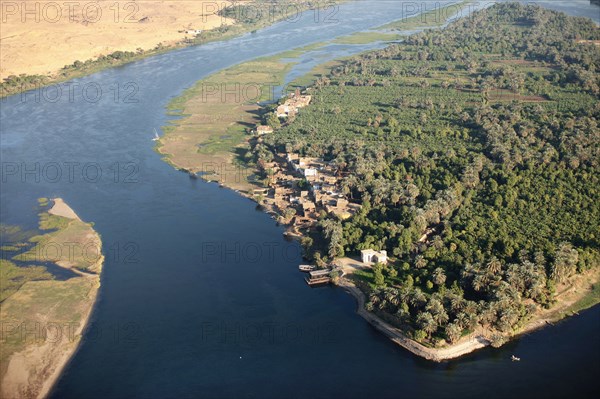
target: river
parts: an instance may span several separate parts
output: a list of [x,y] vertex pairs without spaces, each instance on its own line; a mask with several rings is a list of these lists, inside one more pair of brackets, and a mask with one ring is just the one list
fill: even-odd
[[[246,199],[229,190],[187,176],[163,162],[153,149],[152,130],[169,122],[164,106],[196,81],[219,70],[244,61],[379,26],[402,17],[403,8],[391,1],[360,1],[344,4],[325,21],[308,12],[295,21],[286,21],[236,39],[178,50],[72,81],[59,93],[56,88],[11,97],[1,101],[0,146],[3,170],[0,211],[3,223],[34,227],[37,197],[62,197],[85,221],[93,221],[103,240],[106,258],[100,293],[91,324],[77,352],[50,395],[57,398],[178,397],[482,397],[591,397],[599,395],[600,355],[600,308],[596,307],[555,326],[525,336],[499,349],[488,349],[439,365],[419,359],[388,340],[355,314],[355,300],[339,288],[308,289],[296,267],[301,261],[299,244],[283,239],[283,229]],[[338,44],[309,53],[287,79],[320,60],[356,51]],[[598,18],[598,8],[586,2],[555,2],[551,5],[573,14]],[[518,364],[510,361],[511,353],[523,358]]]

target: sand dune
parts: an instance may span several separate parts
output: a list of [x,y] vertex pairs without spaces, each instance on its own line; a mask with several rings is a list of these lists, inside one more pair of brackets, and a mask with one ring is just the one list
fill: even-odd
[[181,0],[153,1],[149,0],[119,1],[110,0],[74,2],[71,8],[63,2],[29,0],[23,1],[2,1],[0,3],[0,78],[21,74],[52,74],[77,60],[83,61],[117,51],[135,51],[139,48],[146,50],[154,48],[159,42],[168,45],[194,35],[185,31],[210,29],[233,22],[214,13],[229,4],[229,1]]

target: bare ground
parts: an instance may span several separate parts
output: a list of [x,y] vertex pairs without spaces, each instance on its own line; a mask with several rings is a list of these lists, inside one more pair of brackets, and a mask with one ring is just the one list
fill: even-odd
[[[154,48],[160,43],[171,45],[193,35],[184,31],[189,30],[206,30],[218,27],[222,24],[232,24],[230,20],[214,14],[216,10],[228,5],[230,1],[146,0],[119,2],[111,0],[101,0],[97,2],[100,8],[99,12],[87,2],[76,2],[71,10],[61,2],[29,0],[24,2],[10,2],[2,0],[3,6],[3,19],[0,30],[0,80],[10,75],[27,74],[53,74],[76,60],[84,61],[117,51],[135,51],[139,48],[146,50]],[[31,14],[25,14],[23,10],[33,10]]]

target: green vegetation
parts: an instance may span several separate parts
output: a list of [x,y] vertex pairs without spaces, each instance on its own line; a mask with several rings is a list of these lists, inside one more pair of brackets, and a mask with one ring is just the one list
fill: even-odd
[[[10,232],[9,239],[30,237],[27,245],[17,244],[18,250],[26,252],[17,254],[10,260],[0,259],[0,321],[7,327],[0,338],[0,378],[15,378],[7,376],[27,376],[18,392],[32,392],[35,396],[49,376],[48,371],[59,365],[66,353],[72,353],[80,337],[80,327],[85,324],[95,300],[100,281],[100,273],[103,261],[100,237],[89,224],[77,219],[70,219],[42,212],[39,223],[40,229],[45,230],[44,234],[32,237],[16,227],[3,226],[2,232]],[[55,278],[43,264],[51,262],[73,271],[68,279]],[[40,334],[23,339],[20,329],[25,327],[30,328],[38,326]],[[59,339],[47,340],[45,334],[52,334]],[[12,355],[21,356],[18,361],[11,363]],[[57,327],[62,335],[57,336]]]
[[44,212],[39,215],[40,219],[39,222],[39,226],[40,230],[60,230],[64,229],[69,225],[70,221],[69,219],[60,216],[54,215]]
[[5,78],[0,84],[0,98],[30,90],[35,89],[92,74],[107,68],[123,65],[178,48],[209,43],[214,41],[227,40],[260,29],[285,18],[292,18],[295,12],[310,9],[313,4],[309,1],[279,0],[274,4],[272,0],[255,0],[247,4],[235,5],[222,9],[218,14],[236,20],[236,25],[223,25],[217,28],[201,32],[193,38],[187,38],[171,46],[166,46],[160,43],[153,49],[145,50],[138,48],[136,52],[126,51],[116,51],[112,53],[83,61],[77,60],[70,65],[66,65],[56,75],[12,75]]
[[[41,374],[40,368],[49,365],[53,366],[61,359],[62,351],[73,352],[81,337],[77,330],[86,320],[95,300],[99,278],[76,277],[65,281],[52,280],[30,281],[1,303],[0,314],[2,321],[7,328],[0,341],[0,377],[4,378],[7,373],[32,375],[36,385],[30,384],[22,389],[38,390],[48,374]],[[10,364],[11,357],[19,352],[26,360],[18,369],[11,369]],[[20,332],[20,328],[29,328],[33,330],[37,326],[41,326],[40,335],[30,335],[26,340]],[[65,338],[58,340],[50,341],[50,345],[42,345],[46,342],[46,333],[49,337]],[[33,359],[23,355],[26,350]]]
[[17,243],[22,243],[27,241],[37,233],[34,231],[27,231],[18,226],[8,225],[4,224],[0,224],[0,235],[3,243],[9,243],[13,245],[19,245]]
[[[357,275],[370,300],[367,307],[422,342],[431,344],[440,338],[452,342],[479,326],[488,328],[496,343],[522,328],[533,315],[556,304],[557,296],[575,275],[597,268],[600,260],[600,131],[597,118],[600,113],[600,48],[591,44],[579,44],[578,40],[599,40],[600,30],[591,21],[532,6],[499,4],[460,20],[441,31],[428,31],[408,37],[405,42],[344,61],[309,89],[314,101],[291,122],[253,147],[254,162],[270,160],[273,151],[289,151],[334,162],[345,177],[339,190],[351,201],[362,205],[361,211],[345,222],[330,216],[320,218],[320,239],[313,238],[313,251],[330,258],[356,254],[364,248],[385,249],[393,257],[391,265]],[[598,295],[589,295],[589,304],[598,302]]]
[[589,308],[599,303],[600,303],[600,283],[596,281],[591,287],[584,297],[571,306],[567,308],[564,312],[566,314],[571,313],[575,313]]
[[42,235],[32,237],[29,242],[36,243],[32,248],[15,256],[13,260],[22,262],[41,261],[50,261],[58,264],[63,267],[75,269],[90,273],[95,273],[99,272],[101,257],[101,243],[98,235],[94,231],[91,224],[80,221],[46,213],[40,214],[39,228],[48,232]]
[[341,37],[334,40],[333,39],[333,43],[344,44],[365,44],[378,41],[393,41],[401,39],[403,36],[398,34],[373,31],[366,31],[364,32],[358,32],[354,34],[346,36]]
[[429,27],[435,27],[444,25],[448,19],[455,16],[468,15],[468,5],[474,1],[470,0],[466,0],[462,2],[443,7],[439,7],[439,3],[431,5],[412,3],[407,5],[407,12],[410,10],[408,6],[413,5],[422,6],[414,12],[426,11],[417,15],[399,20],[385,25],[378,29],[384,29],[400,31],[415,29],[426,26]]
[[143,50],[139,48],[137,52],[121,51],[116,51],[110,54],[101,56],[95,59],[90,59],[83,62],[78,60],[72,64],[64,66],[56,75],[30,75],[22,74],[17,76],[13,75],[6,77],[0,85],[0,98],[8,96],[25,91],[40,88],[51,84],[55,84],[91,74],[107,68],[119,66],[167,51],[172,48],[159,44],[154,49],[148,50]]
[[28,281],[52,280],[53,276],[42,266],[37,266],[19,267],[12,262],[4,259],[0,259],[0,304],[2,302],[16,292]]
[[[159,142],[157,151],[165,156],[164,160],[177,168],[196,173],[203,172],[203,178],[219,182],[237,190],[248,191],[255,187],[251,184],[255,178],[255,164],[246,162],[242,156],[250,149],[248,141],[255,137],[253,132],[257,124],[261,124],[259,103],[272,100],[274,88],[283,84],[285,77],[302,54],[320,48],[324,43],[317,43],[236,65],[201,80],[169,103],[167,107],[170,115],[182,117],[163,129],[165,133]],[[272,123],[280,127],[280,120],[275,117],[264,123]]]

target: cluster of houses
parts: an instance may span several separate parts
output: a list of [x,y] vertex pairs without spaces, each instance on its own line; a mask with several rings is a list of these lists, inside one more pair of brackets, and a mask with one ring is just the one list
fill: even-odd
[[[290,222],[292,232],[301,236],[301,231],[315,227],[322,211],[343,220],[350,218],[360,210],[360,205],[350,202],[341,191],[341,183],[346,174],[333,162],[327,162],[320,158],[302,157],[298,154],[292,153],[281,153],[275,154],[275,161],[261,164],[261,167],[269,178],[269,188],[254,190],[254,196],[260,196],[261,204],[272,212],[281,216]],[[313,98],[309,95],[301,95],[297,89],[276,111],[277,117],[284,118],[295,115],[299,109],[308,106]],[[362,262],[366,264],[381,263],[385,264],[388,260],[386,251],[361,250]],[[259,138],[264,135],[274,133],[274,129],[270,126],[262,125],[256,127],[256,133]],[[315,276],[315,281],[312,275],[309,284],[316,284],[321,281]],[[326,271],[313,271],[310,273],[329,273]]]
[[295,93],[291,94],[287,100],[281,105],[276,108],[276,113],[279,118],[287,118],[295,115],[298,113],[299,109],[308,106],[312,100],[312,96],[304,94],[300,94],[298,88]]
[[[277,107],[276,112],[277,117],[286,119],[291,116],[295,116],[299,111],[299,109],[305,107],[309,105],[312,99],[312,95],[302,94],[300,93],[299,89],[296,89],[295,93],[291,93],[285,101],[285,102]],[[261,136],[274,133],[274,129],[272,127],[265,125],[261,125],[256,127],[256,132],[257,136]]]
[[348,219],[360,209],[360,205],[352,203],[340,192],[340,184],[344,176],[333,162],[327,162],[317,158],[301,157],[297,154],[289,153],[285,154],[277,154],[276,161],[261,165],[270,179],[270,187],[266,189],[259,189],[254,191],[254,195],[261,195],[264,205],[271,207],[273,211],[285,217],[286,215],[292,217],[291,223],[296,231],[313,227],[322,211],[342,219]]
[[[275,154],[275,161],[261,165],[262,168],[270,178],[269,189],[256,189],[253,194],[262,196],[262,204],[286,219],[292,217],[291,223],[297,232],[315,225],[319,215],[323,211],[344,220],[350,217],[360,209],[360,205],[351,203],[340,191],[340,187],[344,174],[333,162],[327,162],[322,159],[316,158],[303,157],[293,153]],[[300,109],[309,105],[312,99],[312,95],[302,94],[297,90],[290,94],[282,105],[277,108],[276,113],[279,118],[286,118],[296,114]],[[274,133],[274,129],[269,126],[261,125],[256,127],[256,133],[258,137]]]

